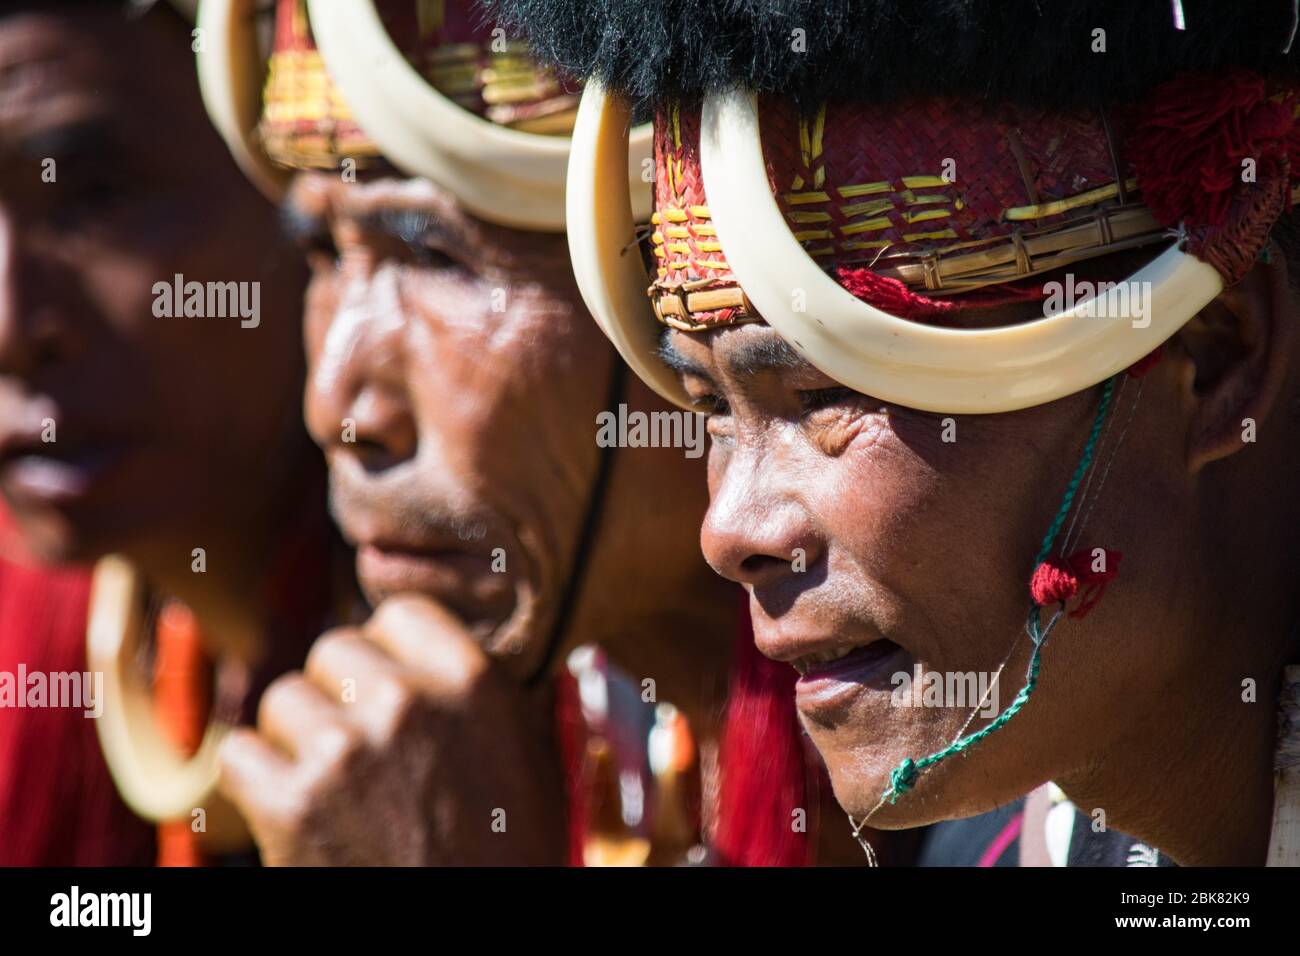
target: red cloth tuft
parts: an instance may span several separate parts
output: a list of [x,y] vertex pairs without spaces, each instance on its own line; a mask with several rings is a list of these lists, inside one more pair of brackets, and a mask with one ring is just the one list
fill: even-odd
[[1296,172],[1298,158],[1293,95],[1270,99],[1265,80],[1257,74],[1237,69],[1211,81],[1201,75],[1185,75],[1160,86],[1138,116],[1127,147],[1145,203],[1164,226],[1222,226],[1236,191],[1253,185],[1242,181],[1244,159],[1254,159],[1258,179],[1290,157],[1292,170]]
[[1116,578],[1122,553],[1111,549],[1101,549],[1104,553],[1104,570],[1093,571],[1093,549],[1083,549],[1066,558],[1051,556],[1035,568],[1030,581],[1030,589],[1035,605],[1042,607],[1066,603],[1077,596],[1081,598],[1079,605],[1070,613],[1070,617],[1081,618],[1091,611],[1101,598],[1107,586]]
[[973,291],[954,298],[930,298],[912,291],[900,280],[875,273],[867,268],[839,268],[837,274],[840,284],[853,295],[869,304],[898,318],[922,322],[936,322],[960,312],[988,309],[1042,299],[1046,296],[1040,283],[1009,283],[986,289]]

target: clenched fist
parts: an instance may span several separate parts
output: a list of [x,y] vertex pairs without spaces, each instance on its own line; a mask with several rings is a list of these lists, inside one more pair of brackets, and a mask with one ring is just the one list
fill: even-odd
[[257,729],[234,730],[223,748],[221,787],[247,818],[266,865],[408,865],[563,864],[565,860],[565,807],[549,690],[525,691],[507,677],[444,608],[424,598],[406,595],[386,600],[363,627],[329,631],[313,645],[303,672],[285,675],[270,686],[260,702]]

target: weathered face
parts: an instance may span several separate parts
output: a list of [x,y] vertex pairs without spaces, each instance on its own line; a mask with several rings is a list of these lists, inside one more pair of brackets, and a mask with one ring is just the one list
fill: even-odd
[[[711,506],[701,534],[706,559],[720,573],[747,586],[759,650],[800,669],[796,700],[804,725],[829,767],[838,801],[859,818],[874,808],[889,785],[890,771],[907,756],[919,760],[955,740],[979,699],[944,698],[937,706],[899,706],[897,674],[933,673],[991,675],[1010,653],[991,715],[1008,706],[1023,683],[1030,645],[1023,631],[1030,600],[1027,584],[1035,554],[1076,463],[1097,404],[1097,389],[1021,413],[953,418],[889,406],[842,387],[806,363],[765,325],[749,324],[703,334],[671,333],[664,350],[709,418]],[[1156,587],[1143,594],[1142,578],[1188,542],[1176,530],[1186,515],[1179,411],[1165,390],[1150,385],[1125,441],[1158,465],[1136,476],[1122,450],[1078,545],[1121,549],[1129,574],[1084,622],[1063,621],[1045,651],[1042,680],[1031,704],[1005,728],[964,757],[954,758],[871,820],[876,826],[909,826],[990,809],[1049,779],[1083,771],[1101,747],[1138,727],[1159,699],[1142,680],[1164,681],[1189,665],[1194,651],[1158,630],[1137,640],[1124,621],[1177,618]],[[1116,407],[1117,417],[1129,416],[1135,384]],[[1145,517],[1153,500],[1161,503],[1155,526]],[[977,716],[969,731],[989,723]]]
[[371,601],[402,591],[424,592],[441,600],[496,650],[518,650],[522,667],[535,667],[572,570],[582,521],[591,501],[598,462],[594,423],[606,400],[613,353],[583,309],[571,276],[564,236],[531,234],[490,226],[470,217],[427,181],[391,178],[344,184],[335,174],[301,175],[291,194],[287,219],[309,247],[313,274],[307,301],[306,334],[310,362],[305,411],[312,434],[328,455],[335,519],[358,549],[357,572]]
[[[142,535],[175,534],[177,553],[188,554],[208,515],[219,522],[242,512],[238,502],[263,494],[263,480],[289,452],[301,378],[297,272],[292,247],[277,239],[273,209],[244,181],[206,121],[195,84],[177,81],[194,74],[185,26],[164,9],[130,22],[116,5],[73,4],[61,12],[29,12],[0,16],[0,299],[0,491],[37,552],[54,559],[84,558],[134,547]],[[155,283],[173,284],[178,273],[188,282],[244,282],[245,303],[260,306],[256,328],[240,316],[161,317]]]

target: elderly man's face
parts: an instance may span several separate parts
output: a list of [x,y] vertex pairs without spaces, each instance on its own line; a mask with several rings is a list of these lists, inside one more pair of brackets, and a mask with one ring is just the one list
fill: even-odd
[[571,276],[564,236],[530,234],[489,226],[467,215],[427,181],[391,178],[343,184],[337,175],[307,174],[297,179],[287,211],[288,224],[309,247],[313,268],[305,321],[310,366],[305,408],[310,430],[329,458],[334,513],[347,538],[358,547],[357,572],[372,603],[399,591],[419,591],[441,600],[495,650],[518,649],[521,666],[535,666],[574,564],[581,523],[591,501],[598,462],[594,423],[606,400],[613,354],[583,309]]
[[[1029,604],[1028,577],[1036,551],[1079,455],[1097,400],[1096,390],[1015,414],[960,417],[945,442],[945,417],[887,405],[842,387],[799,358],[768,326],[749,324],[702,334],[670,333],[664,351],[709,419],[711,506],[701,535],[706,558],[718,572],[748,587],[759,650],[801,670],[796,699],[805,727],[828,764],[838,801],[859,818],[876,806],[900,760],[928,756],[956,738],[976,702],[904,708],[895,703],[896,673],[992,673],[1013,648],[997,696],[997,709],[1006,708],[1023,682],[1030,643],[1023,630]],[[913,792],[872,817],[877,826],[906,826],[983,811],[1013,798],[1060,773],[1081,771],[1117,714],[1135,718],[1153,698],[1136,685],[1136,673],[1163,680],[1192,653],[1153,634],[1139,639],[1115,624],[1125,600],[1109,595],[1086,623],[1062,622],[1046,652],[1042,680],[1031,707],[967,756],[944,763]],[[1140,497],[1133,494],[1133,476],[1117,466],[1105,501],[1091,518],[1083,543],[1133,548],[1132,561],[1158,563],[1160,537],[1149,535],[1150,552],[1132,542],[1144,538],[1140,510],[1155,496],[1167,523],[1178,526],[1179,495],[1148,474]],[[1178,430],[1151,431],[1138,422],[1127,440],[1158,461],[1177,461]]]
[[[204,514],[225,522],[267,493],[261,478],[307,446],[286,440],[296,426],[302,361],[296,308],[302,273],[291,246],[277,239],[273,209],[244,181],[205,119],[196,84],[177,81],[194,73],[185,25],[163,8],[133,23],[117,4],[30,5],[31,12],[0,15],[0,304],[0,490],[34,549],[50,559],[80,559],[143,546],[141,536],[177,538],[159,546],[184,557],[201,537]],[[172,285],[178,273],[187,281],[259,283],[260,321],[251,328],[239,317],[159,316],[154,284]]]

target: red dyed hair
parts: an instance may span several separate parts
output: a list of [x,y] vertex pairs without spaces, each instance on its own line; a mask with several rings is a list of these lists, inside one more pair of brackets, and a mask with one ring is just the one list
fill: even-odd
[[[792,667],[764,658],[755,647],[747,605],[742,615],[731,678],[720,752],[721,786],[715,847],[723,865],[746,866],[810,866],[817,811],[817,793],[794,704],[794,685],[798,676]],[[805,827],[795,829],[795,810],[802,810]]]

